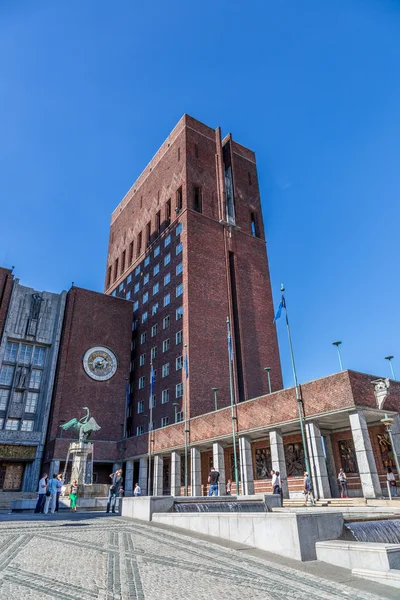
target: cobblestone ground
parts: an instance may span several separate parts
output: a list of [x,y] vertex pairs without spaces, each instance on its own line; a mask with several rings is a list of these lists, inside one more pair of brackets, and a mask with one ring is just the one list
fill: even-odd
[[260,559],[242,555],[239,550],[232,550],[178,533],[157,529],[149,525],[112,517],[86,518],[82,515],[80,519],[51,520],[47,519],[0,522],[0,599],[11,600],[43,600],[47,598],[78,600],[174,600],[178,599],[193,600],[208,599],[253,600],[342,600],[347,597],[356,600],[379,600],[377,596],[360,592],[354,589]]

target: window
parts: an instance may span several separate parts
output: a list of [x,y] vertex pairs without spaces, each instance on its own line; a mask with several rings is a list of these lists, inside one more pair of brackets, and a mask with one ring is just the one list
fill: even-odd
[[170,199],[166,202],[165,217],[167,225],[167,226],[170,224],[171,220],[171,199]]
[[176,255],[180,254],[182,251],[182,243],[181,241],[178,245],[177,243],[176,250]]
[[151,337],[153,337],[157,334],[158,326],[157,324],[156,324],[152,326],[151,331]]
[[199,157],[198,146],[196,143],[194,146],[195,157],[197,158]]
[[138,265],[135,270],[135,276],[139,275],[141,271],[141,265]]
[[129,285],[131,283],[132,279],[132,274],[129,274],[126,281],[127,285]]
[[148,292],[145,292],[143,295],[142,301],[144,305],[148,300],[149,295]]
[[157,354],[157,346],[156,346],[151,349],[151,358],[152,360],[156,358]]
[[251,185],[252,185],[252,181],[251,174],[252,173],[248,172],[248,184]]
[[146,342],[147,334],[146,332],[145,332],[141,334],[141,336],[140,340],[141,344],[144,344]]
[[124,286],[124,282],[122,282],[118,287],[118,291],[121,292],[123,290]]
[[170,304],[170,294],[168,294],[164,296],[163,305],[164,307]]
[[177,411],[176,414],[176,422],[179,423],[177,422],[181,422],[183,421],[183,417],[184,413],[183,411]]
[[181,370],[183,367],[183,356],[178,356],[176,359],[176,370]]
[[160,268],[159,264],[158,264],[154,266],[153,270],[153,274],[154,276],[158,274],[160,269]]
[[170,317],[169,315],[167,316],[163,319],[163,329],[165,329],[169,327],[170,325]]
[[167,363],[162,366],[162,377],[164,377],[168,376],[170,371],[169,367],[169,363]]
[[160,246],[159,244],[156,248],[155,246],[154,253],[154,258],[158,256],[160,253]]
[[111,266],[109,266],[107,272],[107,288],[110,287],[111,283],[112,271]]
[[150,277],[149,273],[148,273],[144,275],[143,285],[146,285],[149,281],[149,275]]
[[177,309],[176,310],[176,320],[179,320],[183,318],[183,306],[182,306]]
[[143,377],[140,377],[139,382],[139,389],[143,389],[145,386],[145,376],[141,376]]
[[183,294],[183,284],[179,284],[176,288],[176,297],[178,297]]
[[183,204],[182,189],[182,187],[181,187],[177,190],[176,197],[176,211],[177,213],[181,212]]
[[18,349],[18,344],[16,343],[8,342],[6,348],[4,359],[5,361],[10,362],[15,362],[16,360]]
[[10,386],[12,382],[14,370],[14,367],[10,366],[3,365],[0,370],[0,384]]
[[143,425],[139,425],[138,427],[137,425],[136,435],[141,435],[145,432],[144,431]]
[[145,323],[147,321],[148,317],[148,313],[146,310],[142,315],[142,323]]
[[28,392],[26,400],[25,408],[25,412],[30,413],[36,413],[37,409],[38,397],[38,393]]
[[0,389],[0,410],[6,410],[8,399],[9,394],[9,390],[4,389]]
[[168,265],[170,263],[171,259],[171,255],[169,252],[164,258],[164,266]]
[[29,383],[29,387],[35,389],[39,389],[42,375],[42,371],[34,369],[31,372],[30,382]]
[[169,282],[170,284],[170,273],[167,273],[164,277],[164,286],[166,286]]
[[252,236],[257,237],[258,237],[258,233],[257,220],[256,213],[252,212],[250,213],[251,223],[251,232]]
[[126,252],[125,249],[122,253],[121,262],[121,268],[120,272],[121,274],[123,273],[125,269]]
[[180,161],[180,147],[178,147],[178,161]]
[[114,269],[114,282],[117,279],[118,275],[118,271],[119,259],[117,258],[115,262]]
[[22,364],[29,365],[31,361],[33,346],[27,345],[22,344],[20,349],[18,358],[18,362]]
[[169,390],[167,389],[162,391],[162,404],[169,402]]
[[159,305],[160,304],[156,303],[152,306],[152,316],[154,316],[158,311]]
[[183,396],[183,383],[181,382],[176,385],[176,398],[179,398]]
[[151,407],[154,408],[156,407],[156,396],[154,393],[151,398]]
[[116,295],[117,290],[115,288],[111,294],[111,296],[115,297]]
[[164,247],[167,247],[171,242],[171,235],[169,235],[165,238],[164,243]]
[[133,310],[136,311],[138,310],[139,306],[139,302],[136,300],[133,305]]
[[140,366],[143,366],[145,363],[146,354],[145,353],[140,355],[140,359],[139,360]]
[[14,431],[18,430],[19,420],[17,419],[7,419],[5,429]]
[[183,227],[182,223],[179,223],[176,228],[176,236],[177,236],[182,233]]
[[126,294],[126,300],[130,300],[131,296],[131,291],[128,291]]
[[143,413],[144,411],[144,401],[142,400],[138,402],[138,405],[137,410],[138,414]]
[[[156,215],[156,233],[159,234],[161,229],[161,213],[159,210]],[[159,192],[158,194],[158,202],[159,200]]]
[[147,267],[149,265],[150,261],[150,256],[147,256],[145,259],[144,263],[144,267]]
[[183,335],[183,334],[182,330],[181,330],[176,333],[176,344],[178,344],[182,343]]
[[137,293],[139,291],[140,287],[140,282],[137,282],[134,287],[134,293]]
[[23,431],[29,432],[34,430],[34,420],[22,420],[21,426],[20,430]]
[[164,427],[168,425],[169,423],[169,418],[167,415],[166,417],[162,417],[161,422],[161,427]]
[[169,338],[163,341],[163,352],[165,352],[169,350],[170,346],[170,340]]
[[147,248],[150,244],[151,238],[151,222],[148,222],[146,226],[146,241],[145,243]]
[[202,212],[202,201],[201,188],[197,186],[195,186],[193,192],[193,206],[194,210],[200,213]]
[[159,283],[157,283],[153,285],[153,295],[157,294],[159,291]]
[[129,245],[128,260],[128,264],[130,265],[132,263],[133,259],[133,248],[134,244],[132,240]]
[[182,273],[183,271],[183,264],[181,261],[176,267],[176,275],[178,275]]

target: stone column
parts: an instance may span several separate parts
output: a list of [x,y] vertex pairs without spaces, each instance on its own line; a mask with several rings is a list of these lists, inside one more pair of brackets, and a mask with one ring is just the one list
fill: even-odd
[[314,486],[314,494],[320,498],[331,498],[331,494],[326,463],[319,426],[316,422],[308,422],[306,425],[307,442],[309,450],[309,456],[311,472]]
[[147,489],[148,485],[148,458],[147,456],[145,457],[141,457],[139,461],[139,480],[138,482],[141,489],[141,494],[143,495],[147,495],[148,491]]
[[[397,454],[398,461],[400,464],[400,415],[398,414],[394,417],[394,421],[391,430],[393,442],[394,447],[392,449],[393,453]],[[400,477],[400,473],[399,472],[398,477]]]
[[213,465],[217,472],[218,471],[220,475],[218,493],[221,497],[226,495],[226,478],[225,473],[224,454],[224,450],[222,445],[217,442],[213,442]]
[[374,498],[381,497],[382,493],[371,444],[368,430],[364,413],[361,411],[349,414],[350,423],[353,439],[361,483],[364,498]]
[[281,479],[281,483],[283,498],[289,498],[289,493],[287,477],[286,464],[285,453],[284,455],[283,437],[282,433],[280,429],[275,429],[277,430],[270,431],[269,434],[271,454],[271,458],[272,468],[275,471],[279,471]]
[[133,492],[133,488],[134,484],[133,479],[133,462],[132,460],[128,460],[125,464],[125,480],[123,485],[125,494],[125,496],[132,496]]
[[156,496],[163,496],[163,457],[155,454],[154,458],[154,462],[153,495]]
[[330,485],[331,493],[332,497],[339,497],[340,495],[338,485],[337,474],[338,474],[335,463],[334,458],[332,446],[331,435],[327,434],[323,437],[325,448],[326,458],[326,462],[328,477]]
[[180,496],[181,486],[181,457],[179,452],[173,451],[171,454],[171,496]]
[[245,495],[254,495],[254,484],[253,465],[252,460],[251,445],[250,441],[247,437],[243,436],[239,436],[240,467],[241,474],[242,492]]
[[201,496],[201,453],[197,448],[193,447],[191,449],[191,496]]

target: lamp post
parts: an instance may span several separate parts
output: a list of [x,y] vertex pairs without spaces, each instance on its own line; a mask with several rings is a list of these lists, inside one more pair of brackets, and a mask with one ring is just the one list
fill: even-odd
[[179,403],[178,402],[174,402],[173,404],[175,412],[175,423],[177,423],[177,408],[179,405]]
[[396,381],[395,373],[393,367],[392,362],[391,362],[394,357],[395,356],[386,356],[385,359],[389,362],[392,375],[393,379],[394,380]]
[[340,350],[339,346],[343,343],[340,341],[336,341],[331,344],[335,346],[336,346],[338,355],[339,363],[341,372],[342,370],[343,372],[343,367],[341,357]]
[[271,367],[265,367],[264,370],[265,371],[267,372],[268,382],[269,394],[273,393],[272,392],[271,384],[271,380],[270,375]]
[[391,416],[390,418],[385,412],[385,416],[381,421],[381,422],[385,427],[390,439],[393,454],[396,466],[398,477],[400,477],[400,466],[398,456],[395,447],[391,429],[394,420]]
[[217,395],[218,388],[214,387],[213,386],[212,390],[214,394],[214,409],[215,411],[218,410]]

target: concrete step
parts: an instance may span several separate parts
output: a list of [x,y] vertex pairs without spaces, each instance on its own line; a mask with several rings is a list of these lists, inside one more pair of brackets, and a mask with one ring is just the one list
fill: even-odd
[[352,574],[358,577],[396,588],[400,590],[400,570],[395,569],[391,569],[387,571],[378,571],[366,569],[352,569]]

